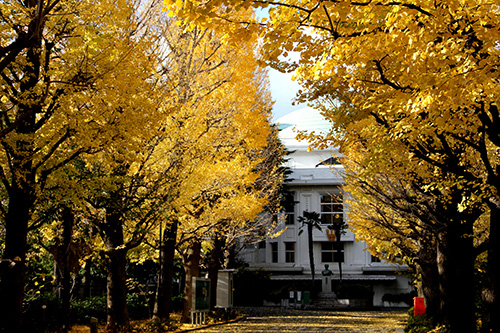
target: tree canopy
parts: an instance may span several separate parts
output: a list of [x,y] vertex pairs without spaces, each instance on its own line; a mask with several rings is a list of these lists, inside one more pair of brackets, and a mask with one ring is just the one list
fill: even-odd
[[[52,1],[8,1],[0,3],[0,102],[0,173],[2,202],[0,206],[1,263],[0,268],[0,326],[2,330],[20,331],[26,260],[31,245],[28,241],[31,232],[41,232],[37,245],[51,252],[60,266],[67,266],[62,278],[67,280],[73,269],[61,256],[75,245],[75,237],[92,234],[87,240],[105,258],[108,277],[108,322],[110,330],[127,323],[125,272],[128,251],[134,249],[134,257],[152,255],[144,252],[158,230],[175,216],[182,224],[180,231],[199,236],[221,221],[233,221],[235,228],[242,228],[264,208],[272,191],[265,193],[254,185],[260,174],[258,167],[270,133],[269,112],[271,104],[266,84],[266,73],[258,66],[254,52],[256,37],[247,38],[240,50],[221,43],[222,35],[208,29],[186,29],[160,11],[157,1]],[[102,239],[95,238],[96,230]]]
[[[306,2],[290,0],[278,1],[248,1],[182,2],[164,1],[168,9],[190,19],[193,24],[213,26],[228,32],[228,39],[235,43],[243,37],[242,28],[256,29],[263,39],[262,56],[267,63],[282,71],[295,71],[295,77],[302,86],[298,100],[316,105],[332,123],[332,133],[319,138],[313,134],[305,137],[315,138],[318,146],[339,145],[352,176],[360,176],[359,182],[350,177],[352,184],[363,184],[365,192],[352,190],[358,195],[360,213],[366,204],[374,209],[370,217],[364,220],[359,216],[360,235],[369,240],[369,222],[379,217],[388,219],[378,234],[395,232],[406,234],[428,228],[437,236],[437,251],[449,259],[457,255],[449,248],[468,249],[460,262],[447,262],[443,278],[457,289],[461,285],[452,279],[460,271],[471,280],[474,260],[471,235],[474,223],[483,210],[490,210],[490,237],[477,250],[488,249],[489,271],[491,290],[499,290],[496,247],[499,202],[499,139],[498,82],[500,9],[495,2],[450,0],[444,1],[318,1]],[[460,315],[448,313],[445,320],[457,332],[466,327],[475,328],[473,309],[469,308]],[[238,17],[239,8],[265,8],[268,16],[260,20],[245,20]],[[418,209],[439,214],[445,211],[450,215],[429,221],[418,215]],[[378,199],[393,200],[370,205],[369,191],[377,191]],[[400,219],[402,212],[413,209],[411,218]],[[488,311],[497,312],[499,301],[495,299]],[[298,60],[286,60],[291,51],[298,53]],[[499,327],[493,317],[484,327]],[[422,240],[422,234],[416,233],[416,240]],[[455,304],[450,298],[446,303]],[[396,243],[399,236],[390,241]]]

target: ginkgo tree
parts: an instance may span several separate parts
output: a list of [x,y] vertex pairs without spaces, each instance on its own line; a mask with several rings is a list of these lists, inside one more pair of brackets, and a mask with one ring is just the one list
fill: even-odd
[[[175,19],[166,19],[162,35],[164,44],[169,53],[163,64],[162,74],[168,83],[168,88],[172,93],[170,103],[177,108],[164,124],[162,138],[161,157],[166,169],[164,177],[169,180],[164,190],[169,194],[165,199],[168,206],[165,216],[166,224],[158,225],[160,234],[160,274],[154,313],[156,318],[168,318],[173,261],[175,248],[187,251],[199,250],[200,242],[213,229],[227,223],[239,224],[243,228],[246,221],[253,220],[259,212],[263,210],[268,197],[252,187],[259,175],[257,167],[261,160],[261,155],[270,134],[269,113],[271,103],[265,79],[266,74],[257,64],[254,50],[257,44],[254,36],[237,48],[221,43],[222,35],[209,29],[187,29],[183,24],[177,25]],[[188,271],[187,288],[191,286],[189,276],[196,274],[196,264]],[[277,176],[267,186],[267,190],[281,181]],[[190,309],[190,292],[186,292],[186,309]]]
[[[281,167],[285,152],[279,139],[277,126],[273,125],[269,134],[266,145],[259,153],[260,161],[254,168],[252,172],[259,175],[249,188],[256,193],[256,197],[249,196],[243,200],[256,200],[259,211],[257,217],[250,215],[245,218],[243,214],[234,214],[233,218],[222,220],[214,226],[206,236],[204,242],[204,255],[202,259],[202,266],[208,273],[212,290],[217,290],[219,269],[235,268],[235,257],[243,246],[256,243],[273,236],[277,230],[278,222],[277,215],[281,208],[280,196],[282,192],[283,182],[285,175],[285,168]],[[215,308],[217,304],[216,293],[211,293],[210,308]],[[263,207],[261,198],[265,198],[266,203]],[[249,151],[250,155],[256,152]]]
[[[217,34],[211,31],[194,29],[191,33],[184,32],[182,37],[198,48],[190,51],[189,57],[182,57],[182,62],[187,58],[191,61],[190,66],[180,67],[186,72],[191,69],[203,68],[198,63],[213,69],[209,72],[194,72],[184,80],[198,79],[187,88],[179,89],[183,108],[172,117],[175,121],[172,127],[178,135],[174,152],[183,157],[181,173],[185,176],[182,183],[178,183],[177,196],[173,196],[174,225],[179,227],[177,238],[177,248],[185,250],[187,276],[186,288],[191,288],[189,276],[195,275],[199,264],[189,258],[198,258],[201,242],[210,230],[227,223],[244,225],[247,221],[254,219],[264,208],[268,198],[252,187],[259,174],[255,169],[261,160],[261,152],[266,145],[270,131],[269,118],[270,103],[269,94],[262,85],[261,79],[264,74],[259,68],[253,53],[255,38],[244,45],[248,46],[238,49],[222,44]],[[187,289],[185,303],[185,313],[189,314],[191,293]],[[198,253],[189,253],[198,248]],[[210,90],[202,89],[209,86]],[[192,95],[186,95],[186,91]]]
[[126,136],[127,132],[120,126],[144,124],[147,115],[136,111],[130,105],[136,103],[150,104],[144,97],[148,87],[144,82],[154,67],[154,60],[148,57],[148,48],[132,36],[140,28],[138,22],[132,22],[134,8],[131,2],[100,1],[97,5],[94,1],[50,1],[5,1],[0,4],[1,74],[1,103],[2,109],[1,130],[0,175],[2,182],[2,192],[6,199],[2,201],[2,227],[5,231],[5,246],[2,254],[0,291],[2,298],[0,305],[0,326],[7,331],[20,331],[24,281],[24,271],[28,232],[40,225],[30,223],[42,193],[53,179],[54,172],[59,171],[84,153],[95,153],[120,136]]
[[[386,259],[395,261],[403,259],[408,263],[416,265],[421,281],[421,291],[425,297],[428,312],[439,322],[448,317],[451,306],[449,302],[450,295],[466,281],[470,284],[474,284],[474,260],[485,244],[476,242],[473,235],[485,208],[481,201],[468,201],[467,209],[459,208],[464,206],[464,197],[473,195],[472,189],[462,187],[453,174],[444,173],[419,159],[413,159],[414,163],[405,156],[405,149],[397,149],[398,144],[393,140],[385,143],[392,146],[393,154],[374,153],[383,142],[374,132],[367,130],[370,126],[364,123],[363,129],[364,139],[352,144],[357,148],[346,149],[343,161],[347,171],[345,175],[346,183],[345,189],[350,193],[349,209],[350,223],[358,238],[367,242],[373,253]],[[475,293],[472,288],[461,293],[461,297],[469,299],[467,306],[462,305],[463,316],[471,316],[474,322],[474,307],[470,304],[475,297]],[[434,186],[431,182],[439,179],[448,186]],[[458,279],[449,276],[450,272],[454,272]]]
[[[60,319],[59,325],[64,333],[71,329],[71,301],[75,294],[76,278],[84,260],[92,254],[91,224],[84,221],[72,203],[66,200],[54,200],[57,195],[63,192],[55,189],[42,201],[34,215],[37,220],[46,222],[40,223],[41,227],[36,232],[29,235],[33,244],[29,250],[27,256],[32,265],[39,261],[43,261],[43,256],[52,257],[53,269],[52,281],[50,281],[53,293],[61,300],[59,310]],[[34,276],[28,275],[26,281],[32,280]],[[25,326],[23,330],[30,330]]]
[[[256,215],[267,203],[267,197],[251,185],[260,175],[256,170],[269,133],[268,114],[270,102],[263,79],[266,75],[257,65],[254,51],[257,39],[247,38],[241,49],[223,45],[223,36],[207,29],[196,30],[178,26],[176,33],[185,44],[167,45],[160,28],[147,22],[155,4],[138,1],[100,2],[50,1],[8,1],[1,4],[1,22],[2,114],[0,172],[3,187],[2,232],[6,245],[2,247],[0,320],[3,330],[20,332],[24,270],[28,232],[41,228],[43,220],[39,219],[47,199],[51,198],[53,206],[70,208],[97,227],[102,239],[93,245],[107,258],[110,285],[108,291],[108,325],[111,330],[127,323],[123,273],[127,252],[153,233],[158,221],[172,217],[190,222],[183,231],[195,234],[230,218],[241,226]],[[195,205],[205,213],[201,219],[193,218],[191,212]],[[196,198],[206,199],[207,192],[215,197],[198,205]],[[50,197],[54,188],[66,192]]]
[[[498,293],[500,289],[498,245],[499,187],[498,161],[500,115],[498,111],[499,13],[498,3],[483,0],[467,1],[456,0],[438,1],[368,1],[364,2],[342,1],[327,2],[275,1],[249,1],[214,1],[203,3],[166,1],[167,7],[196,24],[207,25],[223,29],[235,40],[243,38],[243,30],[249,26],[261,32],[263,37],[263,55],[270,64],[281,70],[295,70],[297,78],[304,88],[300,98],[305,101],[336,99],[356,107],[340,107],[327,112],[348,140],[365,139],[349,135],[350,128],[365,121],[374,120],[384,127],[383,136],[389,138],[372,153],[388,153],[391,149],[390,140],[401,142],[405,148],[409,162],[419,159],[439,170],[440,174],[453,174],[455,186],[468,188],[459,209],[471,209],[481,200],[490,212],[490,233],[488,245],[488,276],[490,280],[490,290],[485,305],[492,317],[484,323],[486,329],[499,330],[499,319],[492,314],[500,312]],[[239,18],[237,8],[267,7],[269,15],[262,22]],[[476,328],[469,316],[456,315],[446,318],[453,331]],[[430,186],[445,188],[450,177],[429,179]],[[291,51],[298,52],[300,56],[295,63],[280,60]]]

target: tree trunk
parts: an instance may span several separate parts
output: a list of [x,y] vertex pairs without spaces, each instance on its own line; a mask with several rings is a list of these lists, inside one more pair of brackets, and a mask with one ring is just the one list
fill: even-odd
[[341,239],[341,233],[340,226],[337,226],[335,230],[336,230],[335,245],[334,247],[338,257],[339,277],[341,284],[342,282],[343,277],[342,266],[341,253],[343,249]]
[[227,269],[231,269],[238,268],[238,263],[236,259],[237,251],[236,246],[237,245],[233,244],[232,245],[226,246],[226,255],[224,261],[223,267]]
[[420,275],[421,281],[419,284],[419,296],[424,297],[426,310],[426,314],[433,318],[436,323],[441,323],[443,320],[443,315],[441,311],[441,298],[439,286],[439,274],[437,265],[436,252],[425,247],[420,252],[421,254],[421,258],[426,258],[423,260],[419,260],[419,264],[417,266],[417,271]]
[[216,300],[217,296],[216,294],[218,279],[218,273],[222,266],[223,261],[224,257],[224,250],[225,240],[223,235],[217,235],[213,240],[213,244],[214,248],[212,249],[209,263],[208,272],[208,276],[210,280],[211,293],[210,294],[210,308],[214,309],[216,305]]
[[153,313],[153,318],[156,319],[165,320],[169,319],[171,308],[171,304],[174,269],[174,261],[178,222],[179,221],[174,221],[169,225],[167,225],[163,235],[162,243],[160,246],[160,269],[158,277],[158,282]]
[[61,314],[63,327],[62,328],[62,332],[68,332],[71,327],[70,317],[71,299],[71,280],[70,253],[69,253],[72,240],[74,221],[74,217],[72,212],[69,208],[64,207],[62,212],[63,232],[63,239],[62,244],[55,249],[56,267],[56,281],[61,286],[60,293],[60,297],[62,301],[62,310]]
[[310,266],[312,277],[312,288],[314,288],[315,272],[314,256],[313,245],[313,226],[311,221],[307,224],[308,240],[308,252],[309,256]]
[[92,274],[91,270],[92,264],[92,257],[91,259],[90,257],[85,260],[85,264],[83,276],[83,298],[89,298],[92,296],[91,293],[91,288]]
[[8,209],[5,220],[5,248],[0,266],[0,331],[11,332],[22,332],[22,306],[24,294],[25,258],[27,247],[27,236],[28,222],[30,218],[30,210],[32,206],[32,196],[21,189],[17,188],[13,188],[10,193]]
[[441,306],[444,320],[444,323],[448,325],[451,333],[470,332],[476,332],[474,285],[474,265],[475,259],[472,234],[473,236],[472,223],[468,221],[456,221],[450,220],[447,226],[447,231],[439,235],[438,246],[438,263],[440,279],[440,290],[442,298]]
[[500,222],[500,206],[494,203],[490,203],[490,228],[487,269],[487,279],[486,284],[481,294],[484,307],[484,311],[482,319],[482,323],[481,332],[500,332],[500,302],[499,298],[500,290],[500,226],[498,225]]
[[[36,171],[33,166],[33,156],[35,148],[33,142],[33,137],[36,132],[36,115],[41,113],[42,105],[38,103],[36,94],[32,93],[39,82],[41,63],[42,38],[43,20],[35,14],[24,31],[27,42],[23,46],[26,57],[26,63],[23,69],[24,74],[19,86],[19,97],[29,91],[32,97],[17,103],[17,110],[16,121],[20,121],[16,129],[13,141],[9,140],[3,142],[11,175],[6,175],[11,183],[4,188],[8,196],[8,205],[4,223],[5,227],[5,246],[0,265],[0,331],[11,332],[22,332],[22,306],[24,295],[25,264],[26,258],[28,225],[35,199],[36,187],[35,175]],[[31,10],[36,4],[31,3],[27,5]]]
[[123,249],[114,249],[106,252],[107,272],[107,329],[114,332],[123,327],[128,327],[129,323],[129,317],[126,299],[127,292],[126,287],[126,255],[127,251]]
[[185,279],[184,296],[184,300],[182,316],[181,321],[183,323],[188,323],[190,320],[190,314],[193,300],[192,299],[192,291],[193,293],[192,285],[193,277],[199,277],[199,265],[201,253],[201,243],[198,241],[194,241],[188,249],[183,257],[185,273],[186,273]]
[[106,248],[107,288],[107,330],[114,332],[123,327],[125,328],[129,326],[129,316],[126,299],[127,292],[126,285],[126,260],[127,250],[124,245],[123,228],[119,216],[109,212],[106,217],[106,223],[102,225],[101,231]]

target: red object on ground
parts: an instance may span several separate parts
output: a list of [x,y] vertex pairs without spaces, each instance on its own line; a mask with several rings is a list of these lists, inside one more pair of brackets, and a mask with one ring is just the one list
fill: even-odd
[[424,315],[425,313],[425,307],[424,298],[422,297],[414,297],[414,316]]

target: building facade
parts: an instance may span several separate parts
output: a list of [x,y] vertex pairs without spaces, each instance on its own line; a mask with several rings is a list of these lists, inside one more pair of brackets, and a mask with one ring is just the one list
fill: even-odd
[[317,111],[308,108],[295,111],[279,119],[280,137],[283,143],[291,153],[288,157],[288,166],[292,172],[289,183],[290,193],[284,208],[285,217],[281,227],[283,231],[280,236],[246,248],[241,254],[241,259],[247,263],[251,269],[262,269],[271,273],[271,279],[285,281],[312,279],[309,258],[307,229],[298,221],[304,211],[317,212],[320,218],[320,230],[314,228],[312,234],[315,269],[315,276],[319,278],[326,264],[333,273],[333,280],[362,284],[373,290],[373,306],[406,306],[402,303],[384,302],[382,298],[387,294],[398,295],[409,293],[412,289],[405,273],[406,267],[382,261],[368,253],[365,242],[357,241],[352,231],[346,230],[337,242],[331,226],[339,222],[348,223],[347,213],[348,208],[344,202],[346,195],[341,188],[343,168],[338,162],[339,153],[337,149],[325,150],[308,150],[309,143],[295,140],[296,130],[326,132],[330,125]]

